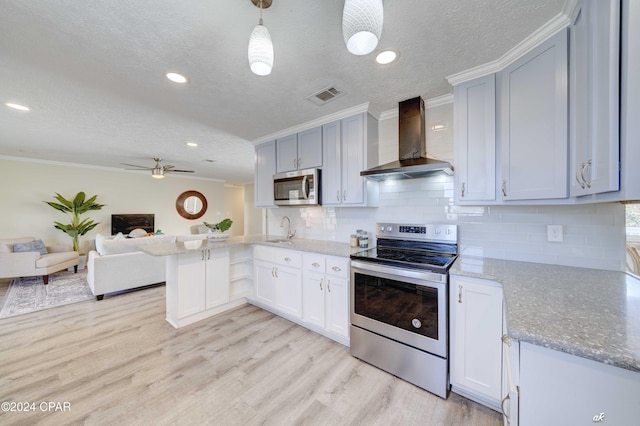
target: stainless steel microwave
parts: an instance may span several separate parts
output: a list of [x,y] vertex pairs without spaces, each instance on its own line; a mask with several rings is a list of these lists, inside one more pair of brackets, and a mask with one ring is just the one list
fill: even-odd
[[296,206],[321,205],[320,182],[321,169],[305,169],[277,174],[273,176],[274,198],[274,204],[280,206]]

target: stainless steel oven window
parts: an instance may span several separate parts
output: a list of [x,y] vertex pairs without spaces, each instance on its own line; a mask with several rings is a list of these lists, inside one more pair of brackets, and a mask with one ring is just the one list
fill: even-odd
[[419,285],[377,276],[355,273],[354,278],[355,292],[354,307],[355,313],[392,326],[437,340],[439,336],[438,323],[439,319],[438,292],[437,288]]

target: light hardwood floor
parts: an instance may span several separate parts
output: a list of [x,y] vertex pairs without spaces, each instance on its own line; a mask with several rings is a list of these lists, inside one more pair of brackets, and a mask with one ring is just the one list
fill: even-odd
[[[500,425],[501,415],[453,393],[444,400],[350,356],[348,348],[252,305],[248,305],[178,330],[173,329],[164,319],[164,286],[105,298],[101,302],[89,301],[0,320],[0,401],[35,402],[35,412],[0,412],[0,425],[10,424],[183,425],[213,424],[218,425],[268,424],[371,425]],[[70,412],[40,411],[40,402],[70,403]]]

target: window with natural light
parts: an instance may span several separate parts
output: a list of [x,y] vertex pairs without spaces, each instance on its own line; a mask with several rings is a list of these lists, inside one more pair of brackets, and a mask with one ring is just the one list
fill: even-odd
[[640,204],[626,204],[626,256],[627,270],[632,273],[640,276]]

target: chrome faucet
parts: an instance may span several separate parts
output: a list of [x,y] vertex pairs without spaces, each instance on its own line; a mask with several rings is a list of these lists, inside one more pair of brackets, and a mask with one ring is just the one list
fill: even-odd
[[284,225],[284,220],[286,219],[288,223],[287,238],[288,239],[290,239],[294,237],[296,232],[295,229],[292,234],[291,229],[291,222],[288,216],[284,216],[281,221],[281,225],[279,226],[283,227]]

